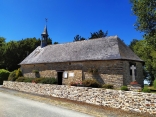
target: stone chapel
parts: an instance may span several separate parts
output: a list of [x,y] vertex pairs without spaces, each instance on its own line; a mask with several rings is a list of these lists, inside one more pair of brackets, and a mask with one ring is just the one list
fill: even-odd
[[[67,43],[63,44],[47,45],[48,33],[46,25],[42,34],[41,33],[42,38],[41,42],[41,46],[38,47],[20,63],[22,72],[25,77],[29,77],[33,78],[38,77],[52,77],[57,78],[59,85],[67,85],[71,82],[81,81],[85,79],[91,78],[95,79],[102,84],[111,84],[116,87],[120,87],[123,85],[129,85],[132,81],[136,81],[143,86],[143,66],[144,62],[128,47],[121,41],[119,37],[115,36],[106,37],[102,38],[87,40]],[[33,73],[32,70],[37,70],[37,73]]]

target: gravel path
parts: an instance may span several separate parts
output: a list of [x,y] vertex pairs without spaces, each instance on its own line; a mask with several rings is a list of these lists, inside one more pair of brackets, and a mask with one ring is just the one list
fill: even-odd
[[147,114],[143,114],[132,112],[126,112],[119,109],[115,109],[106,107],[93,105],[80,102],[74,101],[69,100],[65,99],[58,98],[46,96],[37,95],[28,93],[21,92],[0,87],[0,92],[2,92],[8,94],[9,94],[20,97],[27,99],[29,99],[44,103],[57,107],[59,107],[67,109],[72,110],[83,113],[88,114],[92,116],[99,117],[156,117],[156,116]]

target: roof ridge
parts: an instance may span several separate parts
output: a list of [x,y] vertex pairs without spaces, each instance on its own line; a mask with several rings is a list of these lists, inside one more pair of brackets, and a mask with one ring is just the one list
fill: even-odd
[[[87,41],[94,41],[92,40],[96,41],[95,40],[103,39],[107,38],[106,39],[114,37],[117,38],[119,37],[116,35],[114,36],[110,36],[97,38],[84,40],[71,42],[59,43],[60,46],[61,45],[73,43],[79,43]],[[58,45],[58,44],[52,44],[54,45]],[[48,44],[48,46],[49,46],[49,45]],[[50,44],[50,46],[51,46],[51,45]]]

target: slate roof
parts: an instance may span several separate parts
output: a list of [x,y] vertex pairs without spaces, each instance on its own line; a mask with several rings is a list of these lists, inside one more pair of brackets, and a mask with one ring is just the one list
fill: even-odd
[[39,47],[41,46],[38,47],[29,55],[20,63],[20,65],[24,64],[28,64],[47,63],[62,62],[79,61],[98,60],[117,60],[115,59],[124,60],[131,60],[143,62],[136,54],[134,54],[132,50],[128,47],[116,36],[111,36],[109,37],[102,38],[87,40],[74,42],[63,44],[49,45],[43,48]]

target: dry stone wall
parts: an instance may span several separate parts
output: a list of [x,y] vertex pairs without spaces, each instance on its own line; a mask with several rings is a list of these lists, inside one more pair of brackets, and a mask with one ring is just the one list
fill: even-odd
[[3,86],[4,87],[21,91],[38,94],[45,95],[73,100],[102,106],[106,106],[114,108],[119,108],[126,111],[134,111],[142,113],[146,112],[152,114],[156,114],[156,94],[148,93],[137,92],[129,91],[125,91],[106,89],[98,88],[78,87],[71,86],[65,85],[60,85],[40,84],[30,83],[18,82],[4,81]]

